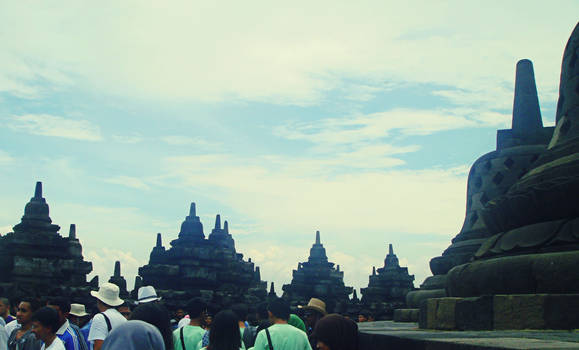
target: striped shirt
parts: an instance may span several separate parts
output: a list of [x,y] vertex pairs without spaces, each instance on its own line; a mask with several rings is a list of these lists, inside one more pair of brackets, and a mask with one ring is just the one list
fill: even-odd
[[62,341],[66,350],[81,350],[79,340],[76,334],[70,325],[69,321],[67,319],[59,329],[56,333],[57,337]]

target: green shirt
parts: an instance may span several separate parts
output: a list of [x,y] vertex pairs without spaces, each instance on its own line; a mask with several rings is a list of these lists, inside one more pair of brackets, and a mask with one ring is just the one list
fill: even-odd
[[[173,333],[174,350],[201,350],[200,342],[206,330],[198,326],[187,325],[183,327],[176,329]],[[181,329],[183,329],[183,337],[186,349],[182,348],[181,338],[180,335]]]
[[[312,350],[306,333],[291,325],[287,324],[274,324],[268,328],[272,342],[273,350]],[[269,350],[268,339],[265,330],[263,330],[258,333],[253,349],[256,350]]]
[[290,314],[290,316],[287,323],[307,333],[306,327],[304,323],[299,316],[298,316],[294,314]]

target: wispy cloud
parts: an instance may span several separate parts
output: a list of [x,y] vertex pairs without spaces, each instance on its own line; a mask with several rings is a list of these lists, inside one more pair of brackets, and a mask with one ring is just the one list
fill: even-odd
[[163,142],[169,145],[178,146],[194,146],[206,148],[211,148],[215,149],[221,145],[215,142],[210,142],[204,139],[199,137],[195,138],[179,135],[168,135],[160,138]]
[[102,140],[100,128],[87,120],[78,120],[45,114],[26,114],[24,115],[8,117],[5,122],[8,127],[14,130],[29,133],[29,134],[64,138],[87,141],[98,141]]
[[0,150],[0,165],[6,165],[13,162],[14,160],[14,158],[8,153],[6,151]]
[[138,133],[130,133],[132,134],[122,135],[113,135],[112,138],[115,141],[120,143],[131,144],[136,144],[142,142],[144,139],[142,135]]
[[114,184],[120,185],[131,188],[141,190],[149,190],[150,187],[143,179],[135,177],[127,176],[118,176],[105,179],[104,178],[104,182]]

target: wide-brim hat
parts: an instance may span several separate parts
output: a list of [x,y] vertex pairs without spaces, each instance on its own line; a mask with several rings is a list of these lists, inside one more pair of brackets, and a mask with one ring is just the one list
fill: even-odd
[[138,293],[138,300],[135,302],[138,304],[152,302],[161,300],[161,297],[158,297],[155,290],[153,286],[144,286],[139,288]]
[[85,305],[81,304],[73,304],[75,303],[71,304],[70,314],[77,317],[82,317],[90,315],[86,312]]
[[107,282],[100,286],[98,292],[93,291],[92,290],[90,294],[102,302],[110,306],[118,306],[124,303],[124,300],[119,298],[119,287],[112,283]]
[[326,308],[326,304],[322,300],[315,298],[311,298],[308,303],[307,305],[300,305],[297,307],[303,309],[308,310],[306,309],[313,310],[319,312],[323,315],[327,314]]

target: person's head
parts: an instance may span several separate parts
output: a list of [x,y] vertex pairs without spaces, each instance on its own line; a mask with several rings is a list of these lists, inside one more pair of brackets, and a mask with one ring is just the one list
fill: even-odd
[[358,327],[355,322],[340,315],[336,314],[330,314],[320,319],[317,323],[312,336],[317,340],[317,348],[320,350],[358,350]]
[[207,304],[202,300],[198,298],[193,298],[187,302],[185,309],[191,319],[200,320],[204,317],[204,312],[207,308]]
[[259,320],[262,321],[269,321],[268,308],[268,304],[265,302],[258,304],[257,307],[256,312]]
[[60,327],[59,318],[58,312],[54,308],[46,306],[39,309],[33,314],[31,318],[32,324],[32,331],[36,336],[39,339],[46,343],[47,341],[54,337],[56,333]]
[[8,298],[0,297],[0,317],[5,318],[10,314],[10,306],[11,308],[10,302]]
[[28,297],[26,298],[22,298],[18,306],[18,310],[16,316],[18,323],[25,327],[31,324],[32,320],[32,316],[40,307],[40,303],[37,298]]
[[71,305],[68,299],[59,297],[60,298],[52,298],[48,300],[47,305],[57,311],[59,318],[60,325],[64,324],[68,317],[71,309]]
[[316,298],[311,298],[306,306],[298,306],[304,310],[304,317],[306,325],[312,329],[314,328],[318,320],[322,318],[326,313],[326,305],[324,301],[320,299]]
[[127,320],[130,319],[131,315],[131,306],[129,302],[127,301],[126,300],[123,304],[118,307],[117,308],[117,309]]
[[367,310],[364,309],[360,311],[358,315],[358,322],[368,322],[370,317],[370,312]]
[[69,314],[69,321],[78,326],[78,327],[82,327],[89,321],[89,317],[91,315],[87,313],[83,304],[71,304],[71,308]]
[[271,321],[274,322],[278,320],[288,321],[290,314],[290,307],[289,302],[282,298],[275,298],[268,303],[268,314]]
[[209,333],[209,344],[207,348],[209,350],[238,350],[241,346],[241,337],[239,328],[237,315],[232,310],[223,310],[216,314],[213,320],[211,330]]
[[178,308],[175,312],[174,314],[177,321],[181,320],[185,315],[185,312],[183,308]]
[[119,296],[120,291],[118,286],[112,283],[107,282],[100,286],[99,291],[91,291],[90,294],[97,299],[97,307],[100,312],[103,312],[111,308],[115,308],[123,304],[124,302]]
[[138,320],[146,322],[156,327],[162,335],[166,350],[167,349],[173,349],[172,327],[171,326],[169,313],[165,307],[158,303],[154,302],[150,302],[141,304],[135,308],[131,314],[131,320]]
[[165,347],[162,336],[157,328],[143,321],[137,320],[130,320],[115,328],[111,331],[102,344],[101,350],[116,350],[120,349],[127,350],[165,350]]
[[239,303],[231,306],[231,309],[237,317],[238,322],[242,322],[243,323],[246,319],[249,312],[249,308],[248,308],[247,304]]

